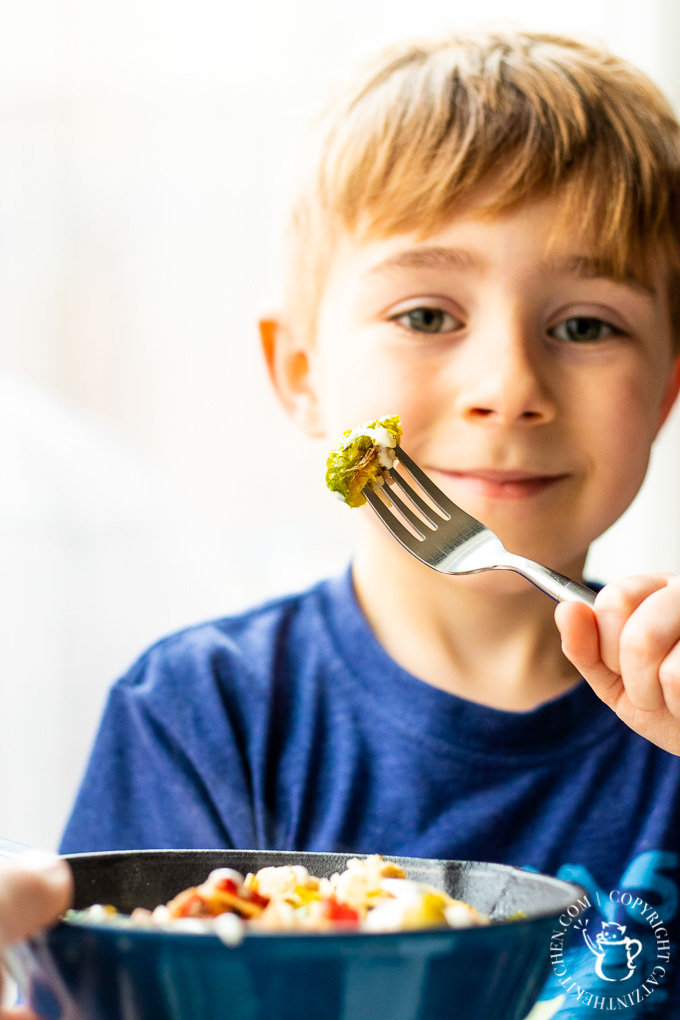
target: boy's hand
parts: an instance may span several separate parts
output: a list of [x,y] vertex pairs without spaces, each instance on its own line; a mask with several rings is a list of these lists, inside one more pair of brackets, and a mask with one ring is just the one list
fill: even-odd
[[[51,854],[35,851],[16,858],[0,859],[0,950],[10,943],[36,933],[43,927],[54,921],[69,906],[72,895],[72,875],[67,864]],[[27,1007],[4,1008],[0,1005],[0,1020],[38,1020]],[[2,975],[0,971],[0,1003],[2,1002]]]
[[680,756],[680,577],[668,573],[629,577],[607,585],[598,593],[593,610],[580,603],[559,603],[554,617],[562,637],[562,649],[600,698],[632,729],[667,751]]

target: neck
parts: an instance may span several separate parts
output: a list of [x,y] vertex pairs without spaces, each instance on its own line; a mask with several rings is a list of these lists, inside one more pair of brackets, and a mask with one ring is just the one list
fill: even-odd
[[[371,536],[371,542],[361,546],[353,565],[354,584],[362,610],[383,647],[399,665],[422,680],[464,698],[508,711],[527,711],[569,689],[579,681],[578,673],[562,654],[559,635],[553,619],[555,603],[526,580],[511,572],[492,571],[459,577],[440,574],[415,559],[388,537]],[[578,579],[584,562],[580,562],[563,571]]]

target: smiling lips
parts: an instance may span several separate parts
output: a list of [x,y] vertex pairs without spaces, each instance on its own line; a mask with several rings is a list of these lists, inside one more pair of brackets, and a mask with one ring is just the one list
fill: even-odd
[[433,473],[438,473],[469,491],[487,498],[502,499],[523,499],[540,494],[567,476],[565,474],[547,475],[518,471],[487,470],[453,471],[432,469]]

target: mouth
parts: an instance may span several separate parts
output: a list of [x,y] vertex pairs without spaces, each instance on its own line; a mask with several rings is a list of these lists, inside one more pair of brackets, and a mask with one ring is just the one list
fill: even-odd
[[461,486],[461,492],[465,491],[485,498],[519,500],[528,498],[544,493],[569,476],[565,473],[553,475],[522,471],[476,469],[463,471],[426,468],[426,470],[446,478],[457,487]]

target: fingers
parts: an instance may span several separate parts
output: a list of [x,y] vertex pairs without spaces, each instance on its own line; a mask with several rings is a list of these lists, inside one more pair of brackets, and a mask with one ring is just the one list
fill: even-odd
[[632,577],[607,585],[598,595],[594,606],[600,638],[601,659],[611,671],[622,676],[628,697],[634,707],[644,711],[655,711],[666,706],[672,714],[680,716],[680,690],[675,663],[678,652],[674,651],[680,638],[680,579],[666,574]]
[[622,673],[619,654],[622,632],[632,613],[653,593],[665,587],[670,575],[662,574],[632,576],[609,583],[597,594],[595,608],[600,636],[600,645],[603,661],[615,672]]
[[561,633],[563,651],[606,703],[613,707],[624,692],[633,708],[652,713],[665,708],[680,720],[680,577],[667,574],[629,577],[609,584],[597,595],[593,612],[578,604],[562,603],[557,607],[555,618]]
[[0,947],[28,936],[56,919],[70,904],[73,891],[73,882],[71,872],[66,862],[51,854],[33,851],[19,857],[0,861]]
[[581,663],[592,667],[601,660],[598,633],[593,611],[581,602],[566,602],[558,603],[555,612],[555,620],[561,635],[563,651],[571,661],[577,660]]
[[557,605],[555,612],[555,620],[561,635],[562,649],[565,655],[588,681],[595,692],[607,705],[614,708],[622,687],[620,676],[609,669],[602,659],[600,651],[600,641],[597,623],[594,611],[584,604],[573,602],[562,602]]
[[[677,638],[676,642],[663,659],[659,667],[658,675],[665,702],[669,709],[676,718],[680,719],[680,620],[675,616],[675,631]],[[668,586],[676,602],[680,602],[680,579],[676,578],[674,584]]]

